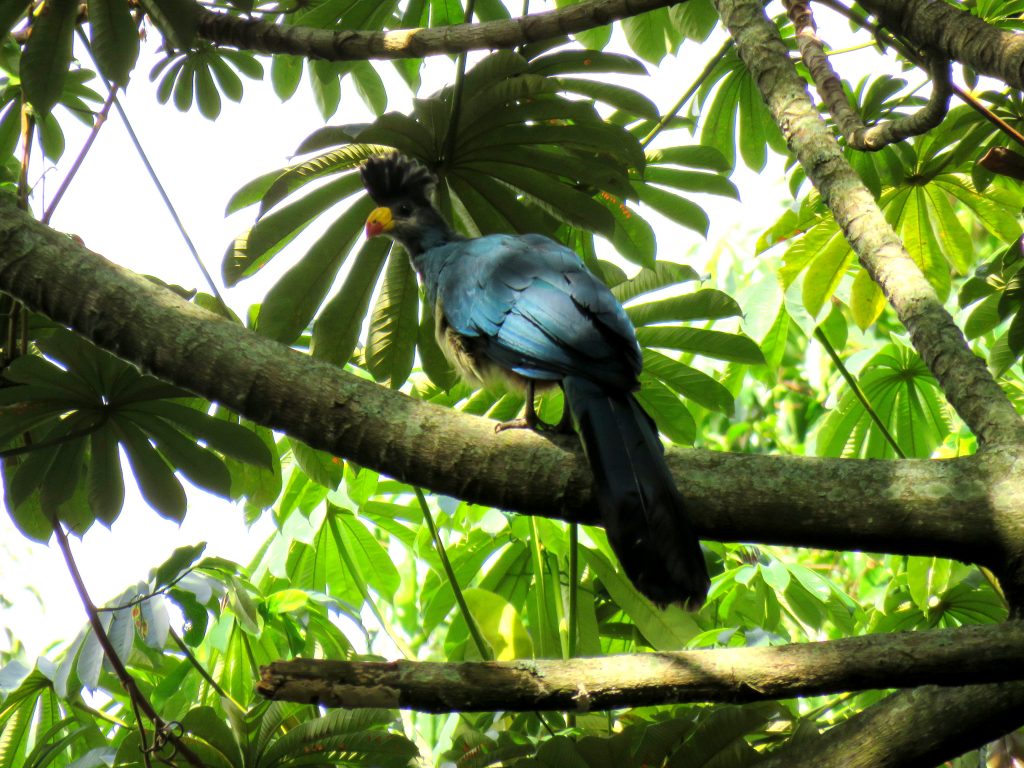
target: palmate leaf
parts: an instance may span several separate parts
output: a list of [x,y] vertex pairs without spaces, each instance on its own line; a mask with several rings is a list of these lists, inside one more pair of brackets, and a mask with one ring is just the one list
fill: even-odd
[[418,753],[416,746],[403,736],[387,732],[385,728],[395,722],[394,714],[385,710],[364,709],[353,711],[334,710],[321,717],[300,723],[272,742],[260,757],[260,765],[269,768],[284,768],[290,765],[302,765],[301,756],[311,752],[344,755],[350,763],[375,765],[384,768],[405,768]]
[[[890,344],[872,358],[859,375],[859,383],[871,406],[908,457],[925,458],[940,444],[949,432],[948,406],[944,404],[936,383],[925,365],[914,353],[899,345]],[[816,437],[817,449],[822,456],[855,456],[865,458],[890,458],[896,455],[853,392],[846,391],[833,411],[826,417]]]
[[291,343],[306,329],[326,296],[340,268],[363,229],[363,223],[373,206],[372,200],[365,196],[346,210],[322,235],[296,265],[291,268],[271,289],[260,308],[256,329],[259,333],[285,343]]
[[374,239],[366,242],[361,246],[338,293],[329,300],[313,325],[311,352],[314,356],[341,365],[348,362],[356,345],[364,317],[369,306],[373,291],[390,249],[390,244],[382,239]]

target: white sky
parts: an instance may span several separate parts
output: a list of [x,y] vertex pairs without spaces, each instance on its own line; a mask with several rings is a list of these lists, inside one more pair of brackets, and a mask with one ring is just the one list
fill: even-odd
[[[211,123],[194,111],[180,114],[172,105],[158,106],[147,72],[160,57],[152,42],[145,44],[142,60],[122,101],[149,157],[210,272],[219,280],[221,258],[230,240],[253,222],[249,211],[224,219],[224,204],[241,185],[263,172],[283,166],[299,141],[323,123],[303,83],[294,99],[281,105],[268,84],[245,80],[245,97],[241,106],[225,100],[220,118]],[[202,279],[131,144],[117,113],[113,112],[51,223],[56,229],[79,235],[88,247],[125,267],[205,291]],[[95,601],[100,604],[143,578],[178,545],[208,540],[207,552],[245,563],[272,529],[266,522],[246,531],[240,508],[192,491],[188,516],[182,527],[157,517],[130,488],[124,511],[111,532],[98,524],[80,541],[72,539],[78,562]],[[26,644],[30,660],[52,642],[71,639],[86,620],[58,550],[23,540],[5,514],[0,514],[0,594],[15,604],[11,609],[0,608],[0,649],[6,648],[5,628]],[[656,224],[661,256],[685,260],[689,246],[700,244],[699,258],[706,259],[727,242],[743,242],[749,253],[750,233],[773,223],[789,197],[780,187],[778,159],[762,179],[742,168],[733,176],[747,204],[705,198],[713,226],[707,243],[674,225]],[[704,65],[700,56],[686,60],[668,58],[648,85],[636,79],[631,83],[667,111]],[[258,276],[225,293],[228,302],[241,315],[301,253],[293,246]],[[47,169],[34,208],[41,212],[40,192],[48,200],[87,134],[75,120],[64,121],[68,147],[59,167]],[[372,119],[354,91],[346,88],[334,124]],[[390,109],[408,109],[408,92],[387,63],[379,67],[389,86]],[[447,82],[455,69],[449,59],[436,59],[431,64],[433,83]],[[39,180],[43,166],[35,164],[31,178]]]

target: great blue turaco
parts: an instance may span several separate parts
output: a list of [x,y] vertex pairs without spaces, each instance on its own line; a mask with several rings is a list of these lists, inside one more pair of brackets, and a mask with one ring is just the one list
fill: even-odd
[[472,385],[492,385],[498,380],[526,392],[526,418],[500,426],[545,427],[535,413],[534,391],[559,384],[563,388],[567,415],[579,435],[595,481],[595,500],[610,542],[625,571],[637,589],[659,606],[677,602],[692,609],[702,605],[709,587],[708,571],[682,498],[667,467],[656,426],[632,394],[637,388],[643,360],[631,321],[611,291],[587,269],[576,253],[546,236],[494,234],[470,239],[456,232],[433,205],[430,196],[438,180],[425,166],[397,153],[368,159],[361,168],[363,182],[376,207],[365,222],[367,237],[385,235],[403,246],[424,285],[426,300],[434,311],[437,340],[450,361]]

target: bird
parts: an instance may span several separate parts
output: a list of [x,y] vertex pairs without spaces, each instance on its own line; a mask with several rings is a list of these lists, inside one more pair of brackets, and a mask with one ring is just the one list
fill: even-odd
[[541,234],[492,234],[470,238],[454,230],[431,201],[438,178],[420,162],[397,152],[368,158],[360,167],[362,181],[375,207],[364,224],[367,237],[385,236],[403,246],[423,285],[426,303],[432,308],[438,345],[463,378],[473,386],[505,386],[525,392],[525,416],[496,428],[525,427],[541,430],[555,427],[540,420],[533,401],[536,393],[559,385],[566,404],[561,426],[576,430],[595,481],[594,499],[611,546],[634,587],[660,608],[674,603],[694,611],[704,604],[710,583],[706,562],[683,499],[668,468],[656,424],[636,399],[643,357],[628,315],[609,289],[569,247]]

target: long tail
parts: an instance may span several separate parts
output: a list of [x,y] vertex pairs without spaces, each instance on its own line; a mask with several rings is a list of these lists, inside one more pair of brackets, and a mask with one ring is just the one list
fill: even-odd
[[703,605],[710,583],[700,545],[688,518],[683,500],[666,465],[655,424],[629,392],[610,392],[591,381],[577,377],[567,377],[563,382],[566,400],[595,478],[597,501],[609,540],[626,573],[638,590],[659,606],[677,602],[693,610]]

